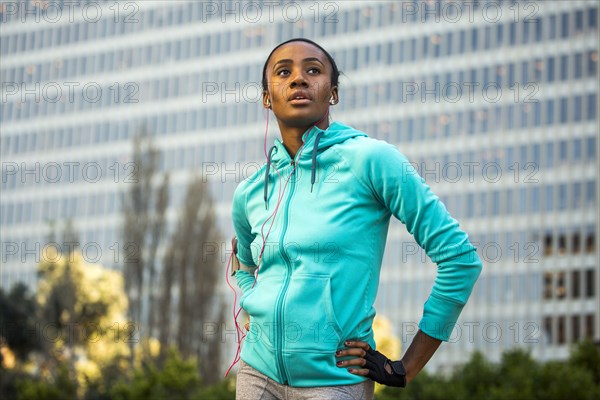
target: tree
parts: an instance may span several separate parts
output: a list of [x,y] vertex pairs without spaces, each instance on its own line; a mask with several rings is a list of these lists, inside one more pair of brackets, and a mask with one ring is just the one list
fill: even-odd
[[[124,246],[135,249],[135,256],[125,265],[125,273],[127,293],[130,300],[130,316],[140,324],[146,337],[158,337],[161,348],[161,360],[165,360],[169,346],[175,343],[184,357],[195,356],[207,362],[200,362],[202,377],[206,383],[215,383],[219,378],[219,370],[213,367],[219,364],[221,349],[219,338],[215,337],[208,341],[202,341],[202,331],[205,323],[220,324],[223,320],[223,305],[217,290],[219,266],[216,254],[210,256],[202,251],[206,244],[219,242],[220,235],[217,230],[212,200],[201,177],[195,177],[189,185],[185,201],[178,222],[169,236],[165,215],[169,202],[168,189],[169,181],[168,174],[159,175],[160,154],[149,139],[137,137],[134,142],[134,177],[123,204],[124,222],[123,230]],[[160,249],[164,249],[162,264],[156,262]],[[155,286],[155,279],[160,275],[160,287]]]
[[217,289],[219,266],[216,254],[208,255],[205,247],[218,243],[220,236],[216,228],[214,210],[206,186],[201,177],[197,177],[189,185],[184,206],[176,229],[172,237],[164,259],[164,289],[161,301],[163,321],[161,325],[164,329],[161,339],[162,344],[168,341],[171,323],[169,310],[173,310],[174,298],[178,299],[176,306],[177,321],[174,338],[178,348],[185,357],[196,356],[201,360],[200,368],[203,379],[211,384],[219,380],[219,370],[213,366],[218,365],[221,355],[220,338],[217,334],[203,340],[203,332],[207,323],[220,327],[223,320],[223,307],[217,295]]
[[235,399],[235,383],[233,378],[226,379],[213,386],[203,387],[198,371],[197,359],[194,357],[185,359],[174,347],[169,347],[164,363],[159,363],[154,359],[148,359],[135,370],[131,379],[121,379],[110,391],[111,398],[117,400],[132,400],[136,399],[153,400],[173,399],[206,400],[216,399],[220,400]]
[[168,194],[169,174],[163,174],[161,185],[157,188],[155,182],[157,172],[159,167],[160,155],[150,140],[141,135],[134,137],[133,166],[133,171],[128,193],[123,202],[123,213],[124,217],[123,230],[123,251],[126,256],[124,268],[126,291],[130,303],[129,312],[132,319],[151,336],[155,335],[156,311],[155,281],[156,273],[156,267],[155,262],[157,249],[160,245],[165,233],[165,214],[169,200]]
[[590,372],[596,385],[600,385],[600,348],[598,344],[594,344],[589,338],[572,347],[569,359],[569,364],[573,366],[582,366]]
[[573,399],[595,399],[600,397],[600,383],[595,380],[600,354],[600,349],[590,341],[584,341],[573,346],[568,361],[550,361],[543,363],[535,361],[527,351],[519,348],[508,350],[503,353],[500,364],[491,363],[479,352],[475,352],[466,364],[458,368],[448,377],[423,371],[404,389],[386,387],[375,396],[379,400],[404,399],[419,400],[486,399],[493,400],[516,399],[560,400]]
[[[24,283],[19,283],[11,288],[10,292],[7,295],[1,287],[0,290],[0,346],[4,343],[16,356],[21,361],[25,361],[28,355],[33,351],[42,350],[43,346],[39,333],[39,326],[37,318],[37,305],[33,296],[28,293],[28,288]],[[2,360],[0,353],[0,365]]]
[[39,332],[50,347],[52,358],[69,366],[73,366],[78,382],[79,395],[82,396],[88,384],[100,382],[103,370],[109,368],[126,368],[124,361],[129,355],[129,347],[126,342],[136,340],[131,335],[132,327],[126,320],[127,301],[124,291],[122,274],[116,271],[108,270],[98,265],[86,263],[78,250],[67,254],[59,253],[55,247],[44,249],[44,258],[38,267],[39,280],[38,284],[37,301],[40,312],[41,328]]

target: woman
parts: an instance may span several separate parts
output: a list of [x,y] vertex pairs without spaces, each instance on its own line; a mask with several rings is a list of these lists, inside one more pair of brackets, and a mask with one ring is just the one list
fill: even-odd
[[[305,39],[293,39],[277,46],[267,58],[263,71],[263,105],[275,114],[282,138],[269,151],[266,166],[237,186],[233,202],[233,219],[237,240],[237,257],[242,267],[234,273],[242,293],[240,304],[250,315],[250,329],[244,342],[237,380],[238,399],[319,398],[352,399],[373,399],[373,381],[403,387],[416,376],[443,341],[447,340],[481,270],[481,262],[467,236],[405,158],[395,147],[339,122],[328,122],[329,107],[339,102],[338,84],[339,72],[333,58],[317,44]],[[374,304],[389,223],[392,214],[404,223],[417,242],[438,266],[438,274],[430,296],[425,304],[419,331],[401,361],[392,361],[375,350],[371,323],[375,315]]]

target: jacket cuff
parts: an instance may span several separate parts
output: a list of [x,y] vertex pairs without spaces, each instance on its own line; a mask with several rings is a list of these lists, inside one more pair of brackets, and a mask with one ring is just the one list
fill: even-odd
[[451,335],[457,320],[464,306],[464,304],[448,298],[432,293],[429,297],[424,306],[424,313],[418,328],[431,337],[444,341],[448,341]]
[[255,277],[246,271],[242,270],[240,270],[235,273],[235,277],[238,285],[242,291],[242,293],[246,292],[249,288],[251,288],[255,279]]

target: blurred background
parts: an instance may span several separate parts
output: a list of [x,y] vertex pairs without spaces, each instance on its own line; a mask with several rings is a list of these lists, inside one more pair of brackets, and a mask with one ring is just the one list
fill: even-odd
[[[266,116],[261,103],[261,68],[274,45],[293,37],[312,38],[331,53],[342,72],[339,104],[332,108],[332,117],[397,146],[410,160],[470,236],[484,262],[483,272],[448,344],[443,344],[412,388],[401,392],[377,389],[379,398],[567,398],[600,395],[600,311],[599,236],[598,2],[583,1],[74,1],[0,1],[0,152],[2,171],[0,206],[0,388],[3,398],[233,398],[234,379],[222,377],[236,355],[238,334],[233,319],[234,298],[225,278],[232,245],[231,202],[236,185],[262,167]],[[391,356],[399,357],[414,335],[437,270],[398,220],[390,226],[377,303],[379,337]],[[267,140],[270,144],[279,133],[271,122]],[[577,383],[565,384],[567,374],[575,374]]]

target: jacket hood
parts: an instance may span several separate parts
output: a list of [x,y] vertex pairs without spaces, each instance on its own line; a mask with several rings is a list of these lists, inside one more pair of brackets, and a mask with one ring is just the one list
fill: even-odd
[[[336,144],[341,143],[351,138],[368,135],[342,123],[334,120],[325,131],[315,126],[307,130],[302,136],[303,145],[299,150],[293,160],[296,164],[300,163],[302,160],[311,159],[311,192],[315,181],[317,165],[317,154]],[[272,165],[278,169],[290,164],[292,159],[279,138],[277,138],[274,145],[271,148],[268,154],[264,180],[264,194],[265,208],[268,208],[268,186],[270,167]]]

